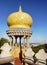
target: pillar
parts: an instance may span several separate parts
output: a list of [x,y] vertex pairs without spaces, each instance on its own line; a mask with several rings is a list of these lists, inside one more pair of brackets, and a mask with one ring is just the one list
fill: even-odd
[[28,47],[30,46],[30,37],[26,37],[27,48]]
[[11,47],[12,39],[9,35],[10,41],[10,45]]
[[15,35],[15,43],[17,43],[17,37]]
[[25,45],[25,34],[23,37],[23,42]]
[[14,36],[14,46],[16,46],[17,41],[17,37]]
[[15,36],[15,48],[17,45],[16,46],[17,43],[17,36]]
[[20,39],[20,43],[19,41],[20,47],[20,52],[19,56],[21,63],[22,61],[22,50],[21,41],[21,37],[19,37]]
[[15,37],[13,35],[12,37],[12,48],[14,48],[14,46],[15,40],[14,42]]

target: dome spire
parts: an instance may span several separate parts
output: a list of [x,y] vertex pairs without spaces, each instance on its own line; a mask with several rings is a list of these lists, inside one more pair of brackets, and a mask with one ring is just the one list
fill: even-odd
[[8,16],[7,23],[10,28],[28,28],[29,29],[31,27],[32,23],[32,17],[27,13],[22,11],[22,9],[20,5],[19,7],[19,11],[17,12],[15,12],[11,14]]
[[22,9],[20,4],[19,8],[19,12],[22,12]]

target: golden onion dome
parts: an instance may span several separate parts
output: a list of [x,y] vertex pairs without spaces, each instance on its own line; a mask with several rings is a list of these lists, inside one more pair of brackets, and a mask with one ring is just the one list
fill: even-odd
[[28,14],[22,11],[21,6],[20,7],[18,12],[15,12],[9,15],[7,21],[7,23],[10,28],[30,28],[32,24],[32,17]]

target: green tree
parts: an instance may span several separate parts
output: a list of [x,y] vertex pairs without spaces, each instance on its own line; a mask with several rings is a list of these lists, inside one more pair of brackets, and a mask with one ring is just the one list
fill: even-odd
[[44,49],[47,54],[47,44],[43,44],[36,46],[32,46],[33,51],[36,53],[41,49]]
[[0,48],[4,43],[8,43],[9,42],[8,39],[2,38],[0,40]]

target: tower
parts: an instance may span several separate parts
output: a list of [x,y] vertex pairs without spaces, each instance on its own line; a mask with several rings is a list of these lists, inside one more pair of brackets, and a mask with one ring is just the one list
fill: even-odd
[[[32,34],[32,30],[31,32],[30,28],[32,24],[32,17],[28,14],[22,11],[22,10],[20,5],[19,10],[18,12],[15,12],[9,15],[7,21],[8,27],[9,25],[9,30],[6,31],[7,34],[10,38],[10,45],[13,49],[15,43],[17,43],[17,39],[19,36],[20,42],[19,41],[20,45],[20,54],[21,52],[21,38],[23,38],[25,42],[25,38],[26,40],[27,46],[29,46],[29,42],[30,44],[29,40]],[[14,40],[15,38],[15,42]]]

